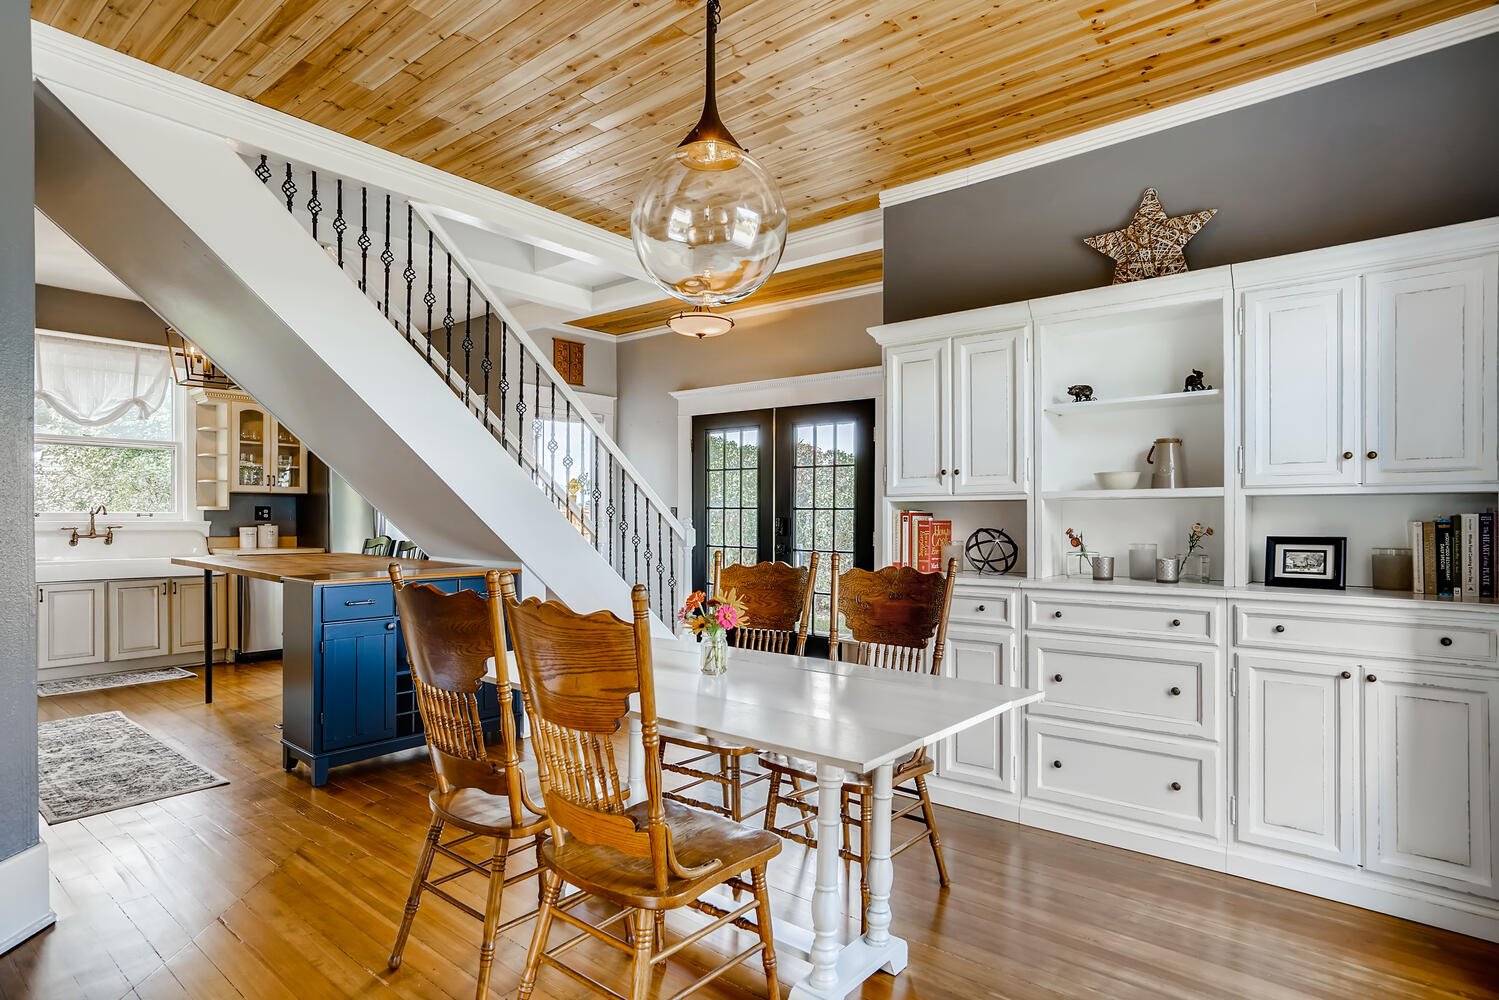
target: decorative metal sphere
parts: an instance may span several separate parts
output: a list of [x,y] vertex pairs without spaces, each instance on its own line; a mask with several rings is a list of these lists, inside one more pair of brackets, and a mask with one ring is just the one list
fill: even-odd
[[672,297],[704,307],[721,306],[748,297],[770,277],[783,254],[789,218],[775,181],[751,154],[720,138],[686,142],[666,156],[649,176],[636,197],[631,219],[631,231],[638,257],[653,281]]
[[979,528],[972,533],[966,541],[965,554],[970,564],[980,574],[1005,575],[1015,568],[1019,555],[1018,546],[1012,537],[1002,529],[990,528]]

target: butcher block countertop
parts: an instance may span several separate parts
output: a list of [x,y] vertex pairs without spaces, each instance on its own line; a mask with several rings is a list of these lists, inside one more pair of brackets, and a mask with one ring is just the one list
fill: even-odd
[[484,574],[489,567],[468,564],[339,553],[264,554],[190,556],[173,558],[176,565],[276,582],[294,580],[315,583],[340,583],[385,582],[389,580],[388,568],[392,562],[399,564],[407,579],[443,578]]

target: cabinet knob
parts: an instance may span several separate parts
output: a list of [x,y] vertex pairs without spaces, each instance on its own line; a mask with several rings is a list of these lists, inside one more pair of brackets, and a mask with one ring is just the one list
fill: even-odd
[[388,631],[396,629],[396,623],[393,621],[386,623],[385,628]]
[[1372,450],[1367,452],[1366,457],[1371,460],[1376,459],[1378,455],[1377,451]]
[[1344,451],[1341,457],[1345,460],[1352,460],[1354,457],[1354,453],[1351,451]]
[[939,478],[946,476],[948,471],[945,467],[939,470]]
[[1372,674],[1368,674],[1365,678],[1367,682],[1372,683],[1377,681],[1376,675]]
[[1444,647],[1450,647],[1453,643],[1452,637],[1444,636],[1440,638],[1440,644]]
[[981,613],[986,610],[986,606],[982,604],[976,606],[976,611]]
[[1054,769],[1059,769],[1063,766],[1061,760],[1053,760],[1052,765]]
[[1053,612],[1053,619],[1061,619],[1063,616],[1063,612],[1059,610]]
[[1180,619],[1172,619],[1170,623],[1171,627],[1180,627],[1182,623]]
[[1063,681],[1063,676],[1061,673],[1057,673],[1052,676],[1053,683],[1059,683]]
[[955,467],[953,470],[953,475],[956,476],[960,475],[960,469],[959,469]]
[[1352,675],[1350,671],[1345,670],[1341,672],[1341,678],[1346,680],[1347,679],[1351,679]]
[[1169,694],[1172,696],[1180,696],[1182,692],[1180,688],[1176,686],[1169,689]]
[[1285,626],[1281,624],[1278,624],[1274,626],[1273,632],[1278,633],[1285,633]]
[[1180,782],[1172,781],[1169,786],[1172,791],[1180,791],[1182,787]]

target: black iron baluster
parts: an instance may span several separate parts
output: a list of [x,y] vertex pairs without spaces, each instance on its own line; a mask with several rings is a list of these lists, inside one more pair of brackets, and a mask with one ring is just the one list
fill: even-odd
[[670,623],[671,619],[668,615],[665,603],[664,570],[663,561],[668,556],[664,541],[664,522],[661,514],[658,509],[657,514],[658,557],[657,562],[657,598],[663,620]]
[[509,387],[508,372],[508,329],[502,319],[501,324],[501,372],[499,385],[500,393],[500,439],[503,449],[507,449],[508,406],[507,401]]
[[472,287],[471,280],[465,274],[465,334],[461,345],[465,358],[463,371],[464,393],[464,400],[466,408],[471,406],[470,392],[471,388],[471,356],[474,343],[471,333],[472,311]]
[[336,212],[333,227],[336,234],[337,252],[337,261],[342,270],[344,266],[344,234],[348,225],[343,213],[343,202],[342,179],[336,178]]
[[443,322],[445,333],[446,380],[451,387],[453,337],[454,321],[452,310],[452,255],[445,250],[446,264],[445,286],[446,308]]
[[413,287],[416,274],[414,268],[413,249],[413,209],[408,202],[407,219],[407,263],[402,275],[406,284],[405,311],[405,328],[404,332],[407,340],[414,345],[414,341],[411,334],[412,302]]
[[432,361],[432,349],[431,340],[433,324],[433,309],[437,301],[433,288],[434,273],[433,262],[433,254],[434,250],[432,233],[428,230],[427,290],[423,297],[423,302],[426,307],[427,320],[424,329],[427,342],[426,357],[430,365]]
[[516,443],[516,458],[523,471],[526,467],[525,448],[525,438],[527,405],[525,400],[524,383],[525,348],[519,337],[515,337],[518,358],[516,368],[519,384],[517,388],[517,401],[515,407],[517,418]]
[[317,241],[319,217],[323,207],[318,197],[318,190],[317,173],[314,169],[311,173],[311,192],[307,207],[311,221],[311,230],[314,241]]
[[557,483],[555,472],[558,447],[556,437],[556,382],[549,379],[550,394],[549,417],[546,423],[549,434],[548,451],[548,475],[553,494],[553,500],[556,504],[560,499],[562,508],[566,510],[566,493],[565,484],[560,498],[556,495]]
[[609,500],[607,509],[608,531],[606,536],[607,560],[610,566],[614,566],[613,546],[614,524],[616,511],[614,483],[614,460],[612,454],[608,456],[608,492]]
[[[564,455],[563,466],[566,483],[566,498],[569,511],[571,511],[573,497],[572,486],[573,480],[572,473],[573,459],[571,453],[572,421],[572,408],[570,400],[565,402],[565,408],[566,420],[563,426],[564,432]],[[582,498],[580,483],[579,499],[579,516],[581,517]]]
[[382,313],[389,319],[390,270],[395,258],[391,248],[390,224],[391,220],[391,196],[387,193],[385,197],[384,230],[384,248],[379,256],[384,272],[383,297]]
[[273,175],[272,171],[268,165],[266,154],[261,154],[259,163],[254,169],[255,176],[261,181],[263,185],[267,184]]
[[288,162],[285,168],[285,179],[281,187],[281,189],[285,197],[287,210],[290,214],[293,210],[294,197],[298,190],[293,178],[293,170],[292,165]]
[[597,552],[599,546],[599,539],[600,501],[602,497],[600,486],[599,465],[600,451],[599,439],[596,433],[593,437],[594,442],[593,455],[593,463],[591,473],[591,503],[593,518],[593,543]]
[[484,349],[480,367],[483,374],[483,394],[484,420],[486,429],[490,429],[491,411],[489,398],[491,374],[493,367],[490,352],[491,335],[490,330],[490,313],[489,304],[485,300],[484,333]]
[[361,269],[359,283],[359,287],[362,292],[367,292],[367,264],[368,252],[373,242],[368,235],[367,212],[367,188],[361,186],[361,232],[356,242],[361,252]]
[[[677,535],[673,531],[672,536],[672,547],[669,567],[670,571],[667,583],[669,601],[667,606],[674,614],[679,605],[676,598],[676,592],[678,561],[681,556],[682,546],[678,544]],[[669,617],[668,624],[672,624],[674,619]]]
[[632,525],[631,543],[634,554],[634,582],[638,584],[640,580],[640,554],[639,547],[641,539],[639,527],[639,506],[640,494],[638,484],[631,483],[633,490],[631,519]]
[[[539,361],[533,358],[533,386],[534,412],[532,420],[531,436],[534,448],[539,450],[540,444],[541,415],[540,402],[540,372]],[[533,482],[539,483],[541,457],[539,453],[533,453]]]

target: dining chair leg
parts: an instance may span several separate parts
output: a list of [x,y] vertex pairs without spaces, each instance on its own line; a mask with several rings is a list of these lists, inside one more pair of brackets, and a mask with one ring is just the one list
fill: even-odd
[[762,962],[767,982],[767,996],[772,1000],[779,1000],[780,995],[777,968],[777,963],[774,947],[771,909],[765,868],[763,865],[752,869],[752,880],[757,901],[757,925],[760,939],[764,946],[762,953]]
[[654,913],[655,935],[655,950],[659,951],[665,946],[666,940],[665,923],[666,925],[666,911],[657,909]]
[[733,806],[729,775],[730,755],[720,751],[718,773],[720,777],[720,789],[723,808],[732,814]]
[[544,898],[546,881],[542,858],[543,838],[539,835],[534,838],[534,852],[537,871],[541,873],[537,879],[537,898],[539,907]]
[[853,845],[851,837],[852,821],[850,808],[851,802],[851,792],[846,788],[841,791],[840,814],[842,818],[842,849],[852,853]]
[[742,787],[741,783],[742,775],[740,759],[737,755],[727,755],[723,756],[723,772],[726,776],[727,784],[726,788],[730,799],[728,806],[732,819],[736,822],[741,822],[743,817]]
[[651,911],[644,909],[637,909],[632,915],[634,938],[630,1000],[648,1000],[651,980],[655,918]]
[[562,884],[560,875],[550,871],[545,874],[543,899],[537,916],[532,938],[517,994],[517,1000],[531,1000],[547,942],[554,909]]
[[860,841],[859,850],[861,906],[860,913],[860,922],[861,934],[868,933],[868,912],[870,900],[869,872],[871,857],[871,845],[870,832],[873,827],[873,797],[867,789],[859,794],[860,806]]
[[925,776],[916,777],[916,785],[922,805],[925,822],[928,828],[928,833],[939,875],[940,885],[945,888],[950,887],[951,883],[942,850],[940,836],[938,832],[934,807],[930,799]]
[[401,964],[404,950],[414,919],[419,907],[423,886],[430,872],[436,849],[445,824],[442,819],[434,817],[430,825],[416,869],[395,943],[388,961],[388,967],[392,970],[398,969]]
[[779,802],[779,792],[781,780],[781,772],[771,769],[767,795],[767,802],[764,816],[763,829],[774,831]]
[[490,871],[477,981],[476,1000],[483,1000],[487,994],[494,956],[496,935],[498,926],[505,879],[505,872],[509,843],[507,839],[496,837],[494,843],[494,850]]

